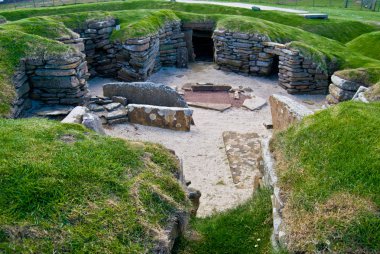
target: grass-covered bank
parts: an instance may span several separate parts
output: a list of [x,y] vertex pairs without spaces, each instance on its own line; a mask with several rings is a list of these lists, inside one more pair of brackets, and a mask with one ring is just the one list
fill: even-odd
[[183,190],[172,174],[178,169],[178,162],[170,152],[160,146],[127,141],[113,138],[99,136],[79,125],[70,125],[41,119],[7,120],[2,119],[0,126],[0,253],[145,253],[152,247],[154,234],[160,234],[168,219],[178,210],[187,209],[188,203]]
[[213,253],[218,254],[227,253],[231,254],[236,253],[243,254],[262,253],[272,253],[272,248],[270,238],[273,229],[272,224],[272,209],[270,197],[271,190],[263,189],[254,194],[252,199],[237,207],[215,215],[205,218],[193,218],[189,232],[178,242],[174,253],[181,254],[206,254]]
[[294,14],[280,12],[270,11],[254,12],[248,9],[202,4],[192,4],[176,3],[165,1],[127,1],[123,2],[111,2],[73,5],[45,8],[35,8],[29,9],[1,11],[0,14],[11,21],[38,16],[42,16],[61,15],[82,12],[104,11],[109,12],[125,10],[158,9],[169,9],[175,11],[190,12],[200,14],[211,14],[234,15],[259,18],[265,20],[270,21],[289,26],[295,27],[333,39],[344,43],[349,41],[364,33],[368,33],[374,31],[379,30],[378,26],[351,20],[336,19],[332,18],[328,20],[308,20]]
[[368,104],[356,102],[344,102],[306,118],[300,123],[277,135],[273,144],[278,163],[277,167],[281,187],[286,200],[286,204],[283,214],[287,228],[290,251],[305,251],[310,253],[328,251],[336,253],[380,253],[380,247],[380,127],[380,103],[374,103]]

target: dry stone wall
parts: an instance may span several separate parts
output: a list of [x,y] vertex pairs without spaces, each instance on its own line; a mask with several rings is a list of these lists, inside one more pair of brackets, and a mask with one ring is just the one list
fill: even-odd
[[329,75],[309,59],[302,56],[299,51],[293,49],[286,45],[277,43],[270,42],[269,38],[263,35],[257,34],[250,34],[226,31],[227,30],[215,30],[213,36],[215,48],[215,60],[222,70],[252,75],[270,75],[278,66],[279,76],[279,85],[285,89],[291,94],[302,93],[326,93],[329,81]]
[[31,101],[29,98],[30,85],[27,74],[26,73],[25,61],[21,61],[19,66],[14,74],[12,78],[12,82],[15,88],[16,94],[16,96],[11,106],[12,106],[12,111],[10,115],[11,118],[15,118],[19,117],[22,113],[30,108],[31,108]]
[[77,105],[83,103],[88,92],[87,84],[88,74],[87,63],[85,60],[85,55],[79,52],[65,58],[53,59],[26,59],[26,73],[30,81],[31,87],[30,98],[41,101],[47,104],[58,104]]
[[119,68],[118,64],[118,60],[117,56],[119,55],[122,48],[120,44],[111,42],[110,39],[111,34],[114,29],[116,24],[116,20],[112,18],[108,18],[104,20],[90,21],[85,24],[85,28],[80,31],[81,36],[85,41],[85,49],[86,59],[88,63],[89,71],[93,77],[99,74],[99,75],[108,77],[116,74]]

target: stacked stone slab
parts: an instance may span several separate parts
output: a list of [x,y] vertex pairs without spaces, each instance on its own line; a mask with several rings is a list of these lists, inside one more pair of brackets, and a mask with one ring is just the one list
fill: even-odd
[[31,85],[31,91],[30,98],[41,101],[47,104],[58,104],[75,105],[83,103],[88,92],[87,85],[87,80],[89,76],[84,54],[78,52],[70,56],[63,58],[53,59],[26,59],[26,72],[29,78]]
[[179,22],[167,23],[159,32],[160,44],[159,50],[160,60],[162,66],[176,66],[182,68],[187,67],[188,59],[188,51],[186,47],[185,34],[181,30],[181,23]]
[[169,66],[186,67],[188,59],[187,56],[186,42],[184,40],[184,35],[181,31],[179,21],[167,22],[157,33],[147,37],[128,39],[123,45],[124,53],[123,51],[124,59],[118,63],[122,67],[118,72],[118,78],[127,81],[141,81],[145,80],[154,72],[159,70],[162,65]]
[[215,48],[215,61],[221,68],[223,70],[255,75],[268,75],[271,71],[273,60],[273,56],[265,52],[264,51],[263,41],[270,41],[266,36],[255,34],[250,34],[234,32],[230,32],[225,30],[215,30],[213,36]]
[[128,112],[126,107],[128,102],[126,98],[120,97],[111,97],[113,98],[105,97],[91,97],[89,103],[87,106],[88,109],[100,118],[103,124],[117,124],[124,123],[128,121]]
[[20,116],[23,112],[31,107],[31,101],[29,98],[30,85],[29,83],[27,73],[26,75],[25,61],[21,61],[19,66],[13,76],[12,81],[14,85],[16,93],[16,96],[12,104],[12,111],[10,117],[12,118],[16,118]]
[[327,72],[319,68],[315,63],[301,55],[299,51],[291,48],[287,45],[270,42],[269,38],[263,35],[257,34],[251,34],[232,32],[221,30],[215,30],[213,36],[215,48],[215,60],[222,70],[230,71],[252,75],[269,75],[273,72],[276,55],[279,59],[279,85],[285,89],[291,94],[302,93],[326,93],[328,85],[329,76]]
[[329,77],[328,73],[320,68],[309,59],[305,58],[298,50],[289,47],[289,46],[282,44],[270,42],[263,42],[264,47],[265,45],[264,52],[279,56],[279,85],[285,89],[291,94],[299,94],[312,93],[321,94],[326,93],[329,81]]
[[90,21],[85,24],[85,29],[80,31],[82,37],[85,41],[85,51],[89,68],[89,72],[94,76],[98,74],[102,76],[110,77],[115,75],[119,69],[118,61],[117,60],[117,56],[121,50],[121,46],[120,43],[115,43],[111,42],[110,37],[113,30],[115,26],[116,22],[114,18],[108,18],[104,20],[96,20]]
[[351,100],[354,96],[360,86],[366,86],[363,84],[344,79],[334,74],[331,78],[331,82],[332,82],[329,87],[329,94],[326,98],[329,104],[336,104],[343,101]]

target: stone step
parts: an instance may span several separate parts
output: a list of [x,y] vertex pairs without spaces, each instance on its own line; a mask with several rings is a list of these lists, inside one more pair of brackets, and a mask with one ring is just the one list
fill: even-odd
[[259,135],[256,133],[242,133],[232,132],[228,131],[223,133],[223,139],[227,156],[229,163],[233,181],[237,188],[252,188],[256,189],[260,183],[261,179],[262,156],[261,155],[261,144]]

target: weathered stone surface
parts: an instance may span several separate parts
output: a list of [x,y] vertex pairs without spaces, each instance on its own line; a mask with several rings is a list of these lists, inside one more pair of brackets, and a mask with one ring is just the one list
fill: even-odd
[[112,99],[112,101],[119,103],[124,106],[125,106],[129,103],[128,102],[127,98],[120,96],[113,96]]
[[119,96],[125,97],[129,102],[135,104],[143,104],[159,106],[176,107],[187,107],[187,104],[181,95],[177,93],[174,89],[162,84],[157,84],[149,82],[134,82],[130,83],[121,82],[117,83],[110,83],[103,86],[103,94],[108,97]]
[[90,129],[98,133],[98,134],[105,135],[105,132],[103,128],[102,123],[100,119],[97,115],[89,113],[85,113],[82,118],[82,124],[89,129]]
[[82,123],[83,115],[89,112],[88,108],[80,106],[77,106],[60,122],[65,123],[75,123],[80,124]]
[[139,124],[164,128],[181,131],[190,131],[190,127],[192,120],[192,115],[193,111],[189,108],[171,107],[154,106],[150,105],[128,104],[128,114],[130,122]]
[[250,110],[256,110],[260,109],[267,104],[267,101],[264,99],[260,97],[255,97],[253,98],[244,100],[243,107],[245,107]]
[[117,109],[122,106],[120,103],[116,102],[117,103],[112,103],[104,105],[104,108],[108,111],[112,111],[116,109]]
[[191,85],[192,91],[196,92],[199,91],[210,91],[214,92],[221,91],[227,91],[231,90],[232,87],[229,85],[221,85],[208,83],[206,84],[197,83]]
[[223,112],[228,109],[232,107],[232,105],[230,104],[222,104],[210,103],[192,102],[188,102],[188,104],[189,106],[201,108],[206,109],[215,110],[221,112]]
[[275,94],[270,96],[269,100],[271,108],[272,119],[274,131],[275,130],[277,131],[285,129],[292,124],[300,120],[304,117],[308,115],[313,114],[313,112],[304,106],[289,98],[285,96]]
[[70,76],[75,74],[76,73],[75,69],[37,69],[35,72],[36,75],[41,76]]
[[123,107],[121,107],[116,110],[110,112],[105,115],[105,118],[108,120],[113,120],[122,118],[126,118],[128,113],[126,109]]
[[352,91],[355,92],[358,90],[361,85],[362,84],[358,83],[343,79],[336,75],[332,75],[331,78],[332,83],[336,86],[344,90]]
[[342,101],[351,100],[355,94],[355,91],[353,91],[345,90],[339,87],[334,84],[330,84],[329,89],[329,91],[330,95],[331,95],[339,101]]
[[247,133],[227,132],[223,132],[223,139],[226,151],[227,156],[229,163],[232,177],[234,184],[236,184],[241,188],[251,188],[254,184],[254,174],[253,174],[255,170],[260,170],[262,164],[261,153],[261,147],[260,138],[257,133]]
[[60,77],[55,77],[49,76],[47,77],[35,76],[31,78],[31,82],[34,88],[58,88],[56,89],[63,88],[71,88],[76,87],[80,84],[78,79],[76,77],[72,76]]
[[51,117],[60,116],[65,116],[69,114],[74,108],[75,107],[69,106],[53,106],[51,107],[45,107],[36,111],[32,112],[36,115],[44,117],[48,117],[53,116]]

